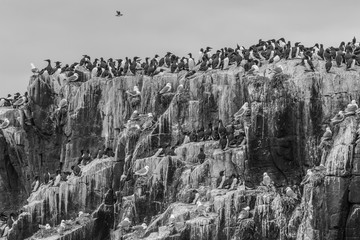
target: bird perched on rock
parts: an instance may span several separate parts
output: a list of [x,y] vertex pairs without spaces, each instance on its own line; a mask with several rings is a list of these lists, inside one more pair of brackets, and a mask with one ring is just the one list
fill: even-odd
[[325,65],[326,72],[329,73],[330,73],[330,71],[332,67],[332,62],[331,55],[330,57],[327,61]]
[[200,196],[199,192],[196,191],[194,199],[192,203],[192,204],[196,204]]
[[330,128],[331,127],[326,127],[326,131],[325,132],[321,138],[322,141],[331,140],[332,138],[332,132]]
[[288,196],[290,198],[297,199],[297,196],[293,190],[289,187],[287,187],[285,191],[286,192],[286,196]]
[[352,100],[351,103],[348,104],[346,109],[345,110],[345,116],[347,116],[355,114],[355,113],[358,108],[358,104],[357,106],[356,100]]
[[247,102],[246,101],[243,105],[234,115],[235,120],[236,120],[249,113],[250,109],[249,107],[249,103]]
[[60,110],[68,107],[68,101],[66,99],[62,99],[60,102],[58,107],[57,110]]
[[144,176],[148,174],[149,170],[149,166],[146,165],[145,167],[135,172],[134,175],[139,176]]
[[39,228],[41,229],[50,230],[51,228],[50,224],[43,225],[39,224]]
[[304,62],[306,70],[304,71],[309,72],[315,72],[315,69],[313,64],[310,58],[311,57],[306,56],[304,59]]
[[69,82],[73,82],[77,81],[79,77],[78,73],[73,73],[75,74],[71,76],[67,79],[68,81]]
[[218,131],[220,136],[222,136],[226,135],[226,129],[223,124],[222,120],[219,120],[218,123]]
[[38,73],[40,72],[38,68],[37,69],[33,63],[30,63],[31,67],[31,70],[34,75],[36,74],[40,74]]
[[234,177],[230,187],[229,190],[235,190],[236,189],[236,185],[238,181],[239,180],[235,177]]
[[197,157],[198,157],[198,160],[201,165],[205,160],[206,156],[204,152],[203,148],[200,148],[200,152]]
[[213,140],[217,141],[218,140],[220,139],[219,132],[218,133],[218,128],[219,127],[215,126],[212,132],[212,136],[211,136]]
[[331,122],[332,126],[333,126],[341,122],[345,119],[345,116],[343,111],[339,111],[339,113],[335,115],[335,117],[331,119]]
[[138,86],[134,86],[132,92],[131,90],[127,90],[126,92],[129,96],[134,97],[141,95],[141,91],[140,93]]
[[137,110],[134,110],[134,111],[131,116],[130,119],[131,120],[138,120],[140,116]]
[[225,151],[228,141],[226,135],[222,135],[220,138],[219,142],[220,148],[224,151]]
[[305,176],[300,185],[304,185],[307,184],[310,180],[313,174],[312,170],[310,169],[308,169],[307,172],[306,176]]
[[197,202],[197,207],[196,211],[198,212],[199,216],[203,216],[205,217],[207,216],[206,207],[199,199]]
[[142,130],[146,130],[152,127],[153,125],[153,123],[154,117],[152,113],[148,113],[147,115],[148,119],[146,120],[142,126]]
[[265,172],[264,171],[262,184],[265,186],[269,186],[273,184],[272,180],[271,179],[267,173]]
[[0,129],[4,129],[8,127],[10,123],[10,122],[8,118],[6,118],[1,122],[0,127]]
[[25,94],[21,97],[16,100],[13,104],[13,107],[19,107],[27,103],[28,101],[28,94],[26,91]]
[[250,214],[249,213],[250,207],[248,206],[244,208],[243,208],[241,212],[239,214],[238,219],[241,220],[249,218]]
[[273,71],[275,74],[279,74],[283,73],[283,67],[280,65],[276,67],[273,69]]
[[63,220],[62,220],[59,227],[58,226],[57,232],[61,235],[63,235],[66,227],[65,221]]
[[221,189],[223,188],[223,185],[226,179],[226,177],[224,173],[224,171],[220,171],[219,176],[217,182],[218,183],[218,187],[216,188]]
[[168,83],[164,86],[166,87],[163,87],[159,93],[160,95],[170,92],[172,88],[171,85],[171,83]]
[[117,227],[121,229],[128,230],[130,228],[131,224],[131,222],[128,217],[125,217],[124,220],[123,220],[119,223]]
[[143,231],[147,229],[147,224],[145,223],[140,224],[142,225],[137,225],[132,227],[131,229],[134,231]]

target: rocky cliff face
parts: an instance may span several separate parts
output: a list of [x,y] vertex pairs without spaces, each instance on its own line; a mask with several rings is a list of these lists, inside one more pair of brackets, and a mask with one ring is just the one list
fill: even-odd
[[[318,73],[307,73],[294,61],[280,62],[286,73],[277,79],[267,71],[261,76],[245,76],[241,68],[232,68],[227,71],[210,71],[185,78],[185,73],[159,75],[152,78],[145,76],[126,76],[109,80],[97,78],[89,80],[89,73],[85,72],[81,77],[84,82],[68,83],[63,75],[30,79],[29,88],[33,124],[23,124],[24,111],[11,109],[1,109],[0,118],[9,117],[10,126],[2,131],[0,139],[0,189],[7,194],[0,195],[1,211],[23,208],[24,212],[16,223],[12,231],[10,239],[23,239],[38,231],[38,224],[59,224],[62,219],[74,219],[79,211],[90,213],[92,219],[77,230],[70,230],[57,238],[80,239],[92,230],[91,239],[119,239],[122,229],[113,228],[127,216],[135,226],[145,222],[149,225],[143,232],[127,233],[127,239],[137,239],[141,237],[148,239],[358,239],[358,229],[360,201],[358,192],[360,179],[358,158],[359,150],[356,143],[358,123],[357,115],[349,116],[340,124],[333,126],[333,141],[324,153],[318,148],[324,127],[337,112],[344,109],[351,99],[359,100],[359,72],[336,69],[334,74],[326,74],[322,61],[317,64]],[[217,140],[183,144],[184,134],[220,120],[229,125],[232,116],[246,102],[250,102],[251,114],[240,121],[245,134],[244,144],[222,151]],[[115,153],[113,157],[95,160],[83,169],[83,175],[61,183],[60,187],[43,186],[40,190],[25,201],[30,192],[30,181],[36,175],[42,176],[48,171],[53,172],[61,166],[67,171],[76,162],[81,150],[89,149],[93,157],[104,147],[112,149]],[[219,171],[225,171],[226,178],[236,173],[246,183],[247,189],[239,188],[235,190],[216,189]],[[155,115],[154,126],[144,130],[140,128],[150,119],[145,115],[129,121],[134,110],[144,114],[151,112]],[[298,187],[308,169],[320,164],[322,158],[326,168],[316,168],[312,177],[303,187]],[[138,85],[142,96],[136,105],[125,92]],[[268,173],[274,182],[276,189],[259,187],[264,172]],[[176,147],[174,156],[164,156],[156,151],[169,145]],[[250,207],[250,218],[238,221],[238,213],[246,206]],[[298,199],[289,198],[283,193],[286,186],[291,186],[298,195]],[[207,211],[191,203],[196,195],[194,189],[198,192]],[[133,173],[147,165],[150,171],[146,177],[136,177]],[[171,83],[173,91],[160,97],[158,93],[166,83]],[[201,165],[196,162],[200,147],[204,149],[207,158]],[[62,98],[69,103],[66,109],[56,110]],[[110,188],[117,193],[114,201],[109,192]],[[266,65],[259,70],[263,72],[272,66]],[[174,226],[168,226],[170,221],[174,221]],[[172,214],[175,219],[169,219]]]

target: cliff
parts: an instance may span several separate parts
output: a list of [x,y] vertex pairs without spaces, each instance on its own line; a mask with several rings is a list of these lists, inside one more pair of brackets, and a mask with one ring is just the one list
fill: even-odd
[[[63,75],[55,75],[48,77],[31,77],[28,89],[31,100],[30,107],[34,124],[24,124],[24,111],[15,109],[1,109],[0,118],[8,118],[11,126],[2,130],[0,144],[0,189],[7,194],[0,195],[0,211],[24,209],[13,229],[9,239],[21,239],[29,237],[38,230],[38,224],[58,225],[62,219],[74,219],[80,210],[91,214],[90,221],[78,230],[69,231],[64,235],[58,235],[58,239],[78,239],[92,231],[92,239],[118,239],[121,229],[113,228],[127,216],[135,226],[145,222],[148,226],[144,233],[128,233],[127,239],[236,239],[296,239],[358,239],[359,234],[356,225],[359,221],[358,209],[360,202],[358,195],[359,174],[358,149],[356,142],[358,121],[357,116],[349,116],[340,124],[333,126],[333,141],[325,153],[318,148],[324,127],[337,112],[344,109],[353,98],[359,102],[359,72],[336,68],[333,74],[326,74],[323,62],[317,62],[318,73],[304,73],[304,67],[296,66],[297,60],[279,62],[284,68],[284,74],[276,78],[267,69],[273,67],[267,64],[260,69],[261,76],[245,75],[242,68],[232,68],[226,71],[212,70],[185,78],[185,72],[174,74],[166,73],[152,77],[139,75],[105,79],[97,78],[89,79],[89,73],[85,71],[81,76],[82,82],[67,82]],[[221,119],[226,125],[245,102],[249,102],[251,114],[242,119],[240,124],[245,133],[244,144],[222,151],[217,140],[183,144],[184,132],[191,132]],[[89,149],[93,157],[104,147],[113,149],[114,157],[98,159],[82,169],[83,175],[61,183],[59,188],[43,186],[26,201],[30,193],[30,183],[34,176],[56,171],[62,161],[63,170],[68,170],[76,162],[81,150]],[[235,190],[216,189],[218,174],[224,170],[227,178],[236,173],[246,183],[247,189],[239,188]],[[141,92],[140,102],[135,105],[125,92],[137,85]],[[259,187],[264,172],[268,173],[277,189]],[[191,204],[195,194],[195,190],[200,194],[200,198],[208,210],[202,213],[196,205]],[[176,147],[174,156],[165,156],[154,153],[169,145]],[[238,213],[246,206],[250,207],[250,218],[238,221]],[[148,119],[148,112],[154,113],[154,125],[146,130],[140,129]],[[286,186],[291,186],[298,195],[298,199],[289,198],[283,193]],[[313,169],[314,174],[310,181],[303,186],[299,186],[305,175],[307,169]],[[147,165],[149,169],[148,177],[136,177],[133,173]],[[173,91],[162,96],[158,94],[166,83],[171,83]],[[196,164],[200,147],[204,149],[206,156],[204,163]],[[62,98],[68,101],[66,109],[56,110]],[[144,114],[128,122],[134,110]],[[109,201],[108,190],[113,189],[116,199]],[[175,217],[174,227],[169,227],[171,214]],[[325,169],[318,167],[322,157],[325,163]]]

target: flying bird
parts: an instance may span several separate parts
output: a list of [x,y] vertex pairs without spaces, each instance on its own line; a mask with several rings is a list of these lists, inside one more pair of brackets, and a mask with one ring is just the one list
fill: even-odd
[[123,15],[120,11],[116,11],[116,15],[114,16],[119,17],[123,16]]

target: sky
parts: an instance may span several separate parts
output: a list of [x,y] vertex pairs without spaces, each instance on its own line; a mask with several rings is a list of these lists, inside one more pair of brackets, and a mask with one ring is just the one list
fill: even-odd
[[[277,39],[283,37],[287,40],[302,42],[306,46],[311,46],[318,42],[328,46],[338,46],[341,41],[351,41],[354,35],[360,40],[359,28],[356,18],[360,4],[358,0],[337,1],[331,0],[258,0],[254,1],[246,0],[130,0],[63,0],[59,1],[47,0],[0,0],[0,97],[17,92],[23,93],[26,89],[31,75],[30,63],[34,63],[40,70],[47,65],[43,60],[48,58],[52,60],[70,64],[80,60],[83,54],[96,58],[121,58],[138,56],[143,59],[148,56],[152,57],[156,54],[163,55],[168,51],[180,56],[184,56],[191,51],[196,58],[201,47],[211,46],[215,49],[226,47],[235,47],[237,43],[246,47],[255,43],[259,40]],[[125,14],[121,17],[115,17],[116,9]]]

